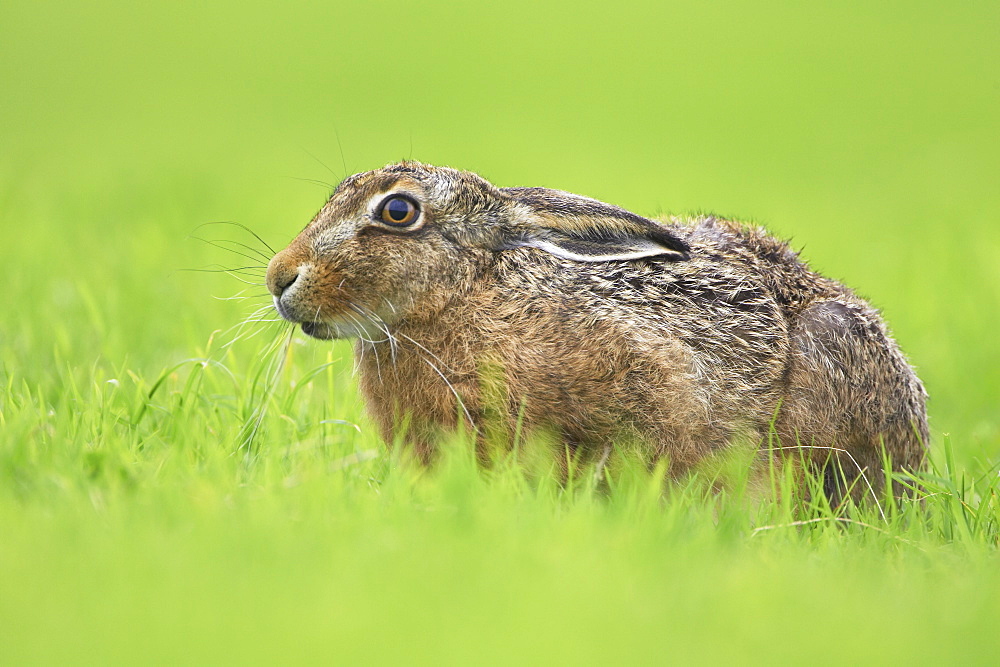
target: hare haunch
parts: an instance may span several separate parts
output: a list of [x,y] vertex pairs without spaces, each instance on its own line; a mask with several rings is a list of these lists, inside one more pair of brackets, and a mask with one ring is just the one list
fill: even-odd
[[299,237],[269,262],[267,284],[279,314],[316,339],[355,338],[361,388],[370,413],[388,444],[399,436],[427,460],[442,432],[466,420],[477,434],[544,429],[584,456],[622,438],[640,443],[650,461],[666,455],[672,471],[681,472],[736,439],[772,442],[803,452],[820,467],[835,464],[849,480],[862,470],[878,484],[886,451],[895,468],[916,468],[923,458],[927,436],[924,389],[874,308],[841,284],[812,272],[788,246],[757,228],[711,217],[654,221],[593,199],[545,188],[498,188],[475,174],[408,161],[346,178]]

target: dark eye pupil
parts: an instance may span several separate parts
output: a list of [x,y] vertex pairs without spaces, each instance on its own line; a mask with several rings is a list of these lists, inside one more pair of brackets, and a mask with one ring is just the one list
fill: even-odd
[[390,218],[394,221],[400,222],[406,219],[410,212],[412,205],[405,200],[398,198],[389,201],[386,205],[385,210]]

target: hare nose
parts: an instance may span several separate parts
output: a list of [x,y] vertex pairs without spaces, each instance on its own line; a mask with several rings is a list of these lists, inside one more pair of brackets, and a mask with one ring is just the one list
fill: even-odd
[[266,281],[269,292],[276,297],[280,297],[298,278],[300,274],[299,267],[296,263],[283,261],[282,253],[278,253],[270,262],[267,270]]
[[299,275],[297,271],[293,274],[288,274],[280,276],[275,282],[275,286],[277,294],[278,295],[282,293],[296,281]]

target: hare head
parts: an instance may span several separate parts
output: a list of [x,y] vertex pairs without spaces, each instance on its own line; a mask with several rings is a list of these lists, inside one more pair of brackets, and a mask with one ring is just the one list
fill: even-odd
[[493,254],[527,246],[567,259],[586,263],[654,257],[684,259],[689,246],[662,225],[619,208],[592,199],[546,188],[498,188],[474,173],[406,161],[347,178],[337,187],[327,203],[295,240],[270,261],[266,283],[281,317],[300,324],[304,332],[316,338],[379,337],[379,329],[405,318],[428,318],[472,285]]

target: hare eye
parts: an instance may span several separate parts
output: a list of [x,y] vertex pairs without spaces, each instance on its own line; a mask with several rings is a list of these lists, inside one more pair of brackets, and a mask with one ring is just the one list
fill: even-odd
[[380,217],[383,223],[395,226],[405,226],[414,222],[418,214],[418,209],[416,204],[411,200],[407,198],[399,196],[395,196],[386,200],[382,205],[380,212]]

